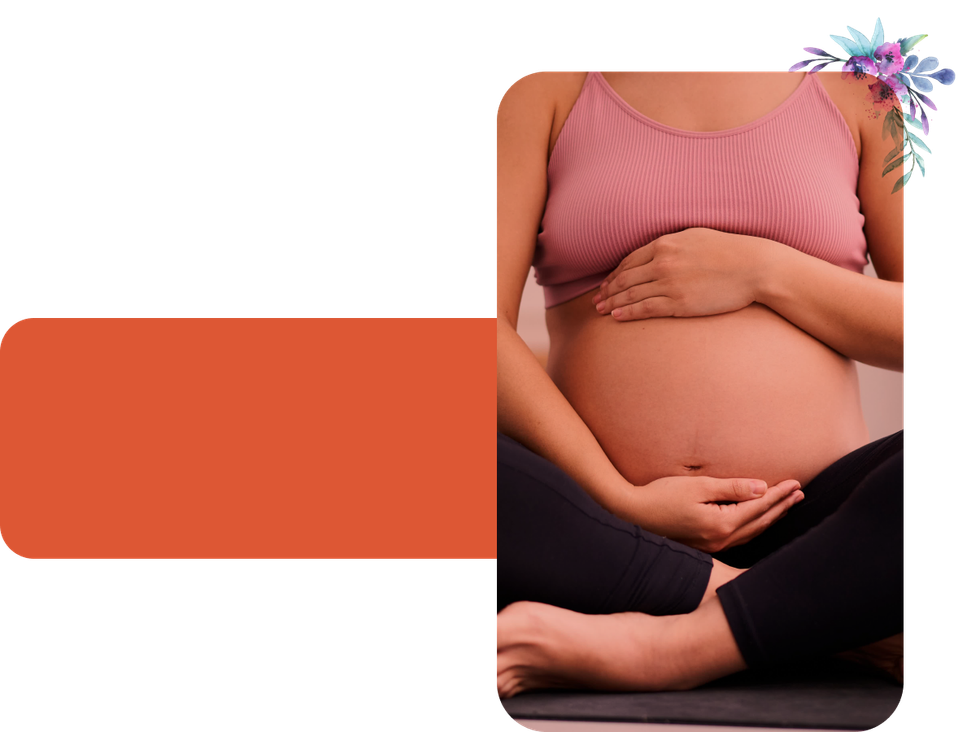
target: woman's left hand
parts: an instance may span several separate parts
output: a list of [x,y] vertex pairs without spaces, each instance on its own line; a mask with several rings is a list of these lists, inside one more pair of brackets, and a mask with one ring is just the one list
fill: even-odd
[[734,234],[706,228],[691,228],[663,236],[629,254],[603,282],[593,302],[601,314],[612,314],[616,320],[625,321],[657,317],[691,317],[726,313],[744,308],[756,300],[766,259],[766,246],[769,240]]

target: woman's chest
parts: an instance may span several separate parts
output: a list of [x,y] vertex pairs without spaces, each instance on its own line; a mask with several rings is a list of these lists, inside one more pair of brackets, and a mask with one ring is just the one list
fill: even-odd
[[[762,116],[733,129],[684,131],[646,117],[616,93],[601,74],[589,74],[562,129],[548,164],[548,197],[539,233],[535,264],[540,285],[581,282],[583,291],[599,273],[611,271],[630,252],[668,233],[699,227],[774,240],[853,271],[862,272],[867,260],[860,202],[856,194],[859,164],[848,123],[815,77],[804,78],[786,100]],[[739,116],[721,122],[739,122]]]
[[[722,131],[737,128],[765,116],[793,94],[797,79],[791,75],[768,73],[733,74],[724,72],[714,73],[606,73],[602,75],[625,102],[642,115],[674,128],[701,132]],[[861,102],[852,79],[842,79],[840,74],[818,73],[813,76],[837,109],[850,134],[859,161],[862,148],[859,122]],[[588,73],[574,73],[556,85],[556,105],[549,146],[549,160],[566,121],[583,89]],[[732,85],[730,78],[738,78],[740,85]],[[719,97],[720,92],[728,95],[723,99]]]

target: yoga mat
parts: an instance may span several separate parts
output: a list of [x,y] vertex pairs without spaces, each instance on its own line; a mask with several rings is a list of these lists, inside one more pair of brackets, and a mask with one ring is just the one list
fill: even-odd
[[592,721],[670,723],[822,729],[867,730],[882,724],[896,709],[902,694],[902,687],[878,671],[833,658],[793,669],[742,672],[691,691],[647,693],[608,693],[552,690],[525,693],[502,702],[508,713],[514,718]]

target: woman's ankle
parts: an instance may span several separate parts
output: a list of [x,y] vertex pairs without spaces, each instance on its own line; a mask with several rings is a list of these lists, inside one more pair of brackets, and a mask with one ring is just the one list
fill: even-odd
[[699,607],[703,606],[707,601],[717,596],[717,588],[733,580],[746,570],[732,567],[713,558],[713,565],[705,592],[699,605]]
[[689,689],[747,668],[729,625],[720,602],[716,596],[706,600],[696,611],[687,615],[675,616],[679,622],[671,629],[672,640],[670,654],[673,667],[671,673],[674,680],[671,689]]

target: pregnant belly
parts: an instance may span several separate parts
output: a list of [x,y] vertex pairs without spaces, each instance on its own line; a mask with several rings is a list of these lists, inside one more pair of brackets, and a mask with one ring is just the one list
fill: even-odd
[[755,305],[733,313],[699,318],[665,318],[621,323],[595,313],[590,301],[594,291],[547,311],[552,343],[547,371],[590,429],[626,480],[638,485],[669,475],[761,478],[771,485],[785,479],[797,479],[805,486],[815,475],[839,458],[869,441],[861,409],[855,364],[762,305]]

